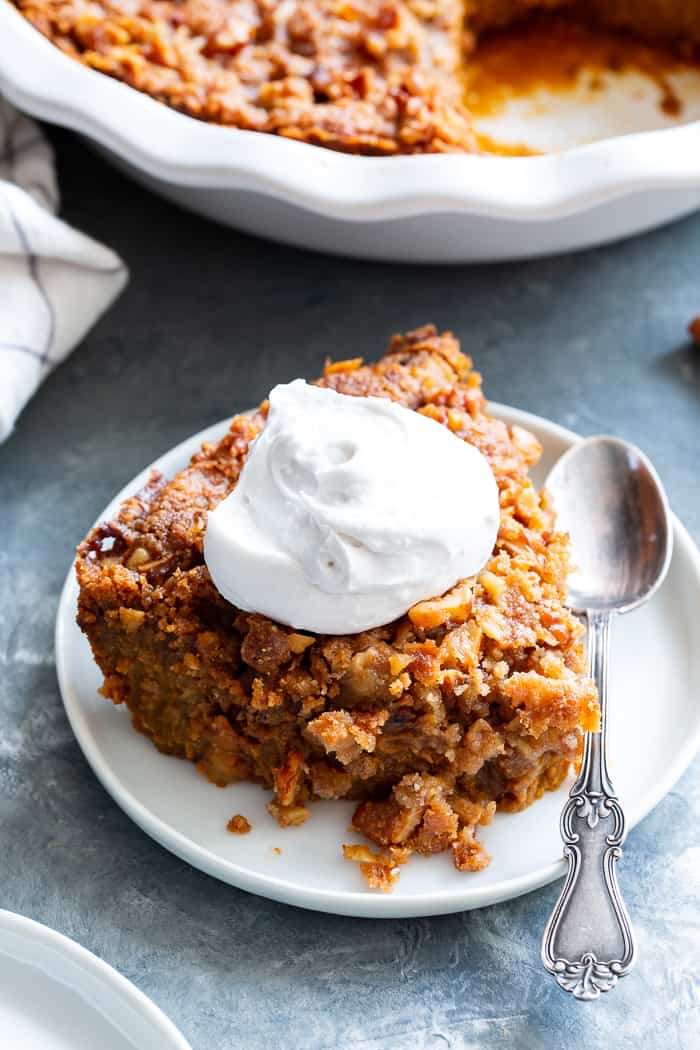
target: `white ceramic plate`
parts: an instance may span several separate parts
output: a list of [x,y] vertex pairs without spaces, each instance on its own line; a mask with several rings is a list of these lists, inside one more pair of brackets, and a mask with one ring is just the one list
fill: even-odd
[[[32,27],[8,1],[0,0],[0,92],[28,113],[84,133],[117,164],[161,194],[218,221],[277,240],[335,253],[405,262],[461,262],[521,258],[585,247],[651,228],[700,207],[700,120],[676,127],[639,97],[639,87],[623,76],[597,108],[564,105],[544,121],[533,119],[534,144],[554,144],[562,151],[539,157],[495,157],[452,155],[379,158],[351,156],[274,136],[221,127],[191,119],[107,76],[88,69],[66,56]],[[532,112],[514,109],[504,137],[527,142]],[[682,97],[689,93],[687,116],[693,115],[700,88],[693,80],[676,85]],[[622,136],[621,131],[659,127],[663,129]],[[570,130],[560,135],[565,121]]]
[[[85,639],[75,623],[77,588],[71,569],[63,591],[57,616],[56,655],[59,681],[68,717],[80,744],[95,773],[119,805],[152,837],[192,865],[233,885],[276,900],[327,912],[370,917],[431,915],[476,908],[525,893],[565,873],[557,822],[568,786],[546,796],[522,814],[497,814],[493,824],[480,832],[494,861],[480,873],[459,873],[447,855],[411,858],[391,895],[368,892],[357,866],[341,858],[341,843],[362,840],[348,831],[353,805],[345,802],[314,802],[308,822],[300,828],[280,829],[264,808],[271,794],[250,783],[216,789],[187,762],[160,754],[146,738],[132,730],[128,713],[97,695],[102,680]],[[681,523],[674,519],[674,553],[668,579],[646,607],[621,619],[614,627],[610,719],[611,771],[632,827],[669,791],[700,745],[700,650],[693,644],[691,628],[700,615],[700,555]],[[535,477],[539,485],[555,460],[576,440],[576,435],[541,418],[503,406],[490,405],[494,415],[532,430],[544,445],[544,455]],[[228,426],[222,422],[192,437],[161,457],[153,466],[169,477],[182,468],[204,440],[216,440]],[[100,518],[111,519],[119,502],[145,483],[150,467],[124,488]],[[254,830],[242,837],[227,832],[226,823],[234,813],[241,813],[251,821]]]
[[190,1050],[188,1043],[161,1011],[127,980],[93,954],[61,934],[22,916],[0,910],[0,1045],[7,1050],[150,1050]]

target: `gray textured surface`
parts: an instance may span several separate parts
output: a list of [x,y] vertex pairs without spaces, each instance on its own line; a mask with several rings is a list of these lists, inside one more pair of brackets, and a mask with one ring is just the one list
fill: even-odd
[[616,432],[642,445],[657,464],[677,511],[700,540],[698,449],[700,434],[700,353],[685,341],[686,322],[700,310],[700,216],[628,243],[574,257],[489,268],[396,268],[315,257],[236,235],[173,209],[122,180],[68,136],[56,135],[66,218],[119,250],[132,268],[132,283],[117,305],[39,391],[0,456],[0,903],[60,929],[115,965],[166,1010],[198,1050],[488,1048],[630,1047],[694,1050],[700,1044],[700,768],[697,763],[629,839],[621,875],[640,940],[640,965],[613,995],[593,1005],[571,1003],[542,972],[538,958],[540,932],[559,888],[555,885],[504,905],[446,918],[374,922],[319,915],[260,900],[215,882],[163,851],[126,818],[96,782],[72,737],[58,695],[52,653],[52,628],[58,593],[75,544],[117,488],[173,443],[265,395],[272,382],[316,373],[325,356],[376,355],[391,332],[431,320],[456,332],[483,372],[488,395],[553,418],[582,432]]

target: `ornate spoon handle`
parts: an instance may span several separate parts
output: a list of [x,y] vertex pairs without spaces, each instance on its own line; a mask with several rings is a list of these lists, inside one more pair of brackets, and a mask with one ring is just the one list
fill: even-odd
[[562,812],[561,831],[569,867],[564,887],[544,932],[542,947],[542,962],[561,987],[580,1000],[591,1000],[612,989],[619,978],[627,974],[635,963],[636,949],[628,915],[617,884],[616,868],[625,834],[624,815],[609,779],[606,760],[607,673],[611,615],[588,613],[589,671],[598,688],[601,708],[601,732],[586,734],[581,770]]

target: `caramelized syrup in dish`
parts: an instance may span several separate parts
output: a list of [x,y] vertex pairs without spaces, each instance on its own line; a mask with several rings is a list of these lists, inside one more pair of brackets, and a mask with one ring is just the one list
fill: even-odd
[[[541,92],[548,98],[576,91],[584,105],[588,98],[592,104],[609,85],[611,77],[630,72],[639,74],[655,86],[658,96],[658,109],[670,120],[677,122],[683,119],[684,102],[678,93],[673,76],[690,72],[700,74],[700,60],[683,56],[668,45],[644,41],[630,34],[587,25],[560,15],[542,15],[529,18],[512,26],[482,35],[464,68],[465,101],[478,126],[479,118],[498,116],[516,99],[536,99]],[[496,134],[480,133],[480,143],[485,152],[513,155],[529,155],[539,151],[526,143],[501,143]]]

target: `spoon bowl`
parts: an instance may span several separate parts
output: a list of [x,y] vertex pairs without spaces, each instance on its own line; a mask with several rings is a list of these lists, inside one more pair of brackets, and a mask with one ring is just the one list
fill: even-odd
[[571,447],[556,463],[547,480],[547,489],[554,502],[558,528],[570,534],[574,566],[569,581],[569,602],[577,612],[599,613],[628,612],[645,602],[661,584],[669,567],[672,553],[672,533],[668,503],[658,475],[645,455],[635,446],[614,437],[600,436],[585,440]]

